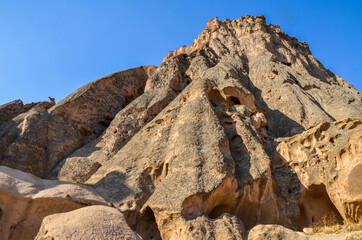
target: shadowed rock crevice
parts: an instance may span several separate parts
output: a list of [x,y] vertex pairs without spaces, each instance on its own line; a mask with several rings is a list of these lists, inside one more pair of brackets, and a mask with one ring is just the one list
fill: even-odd
[[[133,218],[126,217],[128,225],[136,232],[145,240],[161,240],[160,232],[159,232],[154,214],[151,208],[147,208],[143,210],[141,214],[132,219]],[[127,216],[128,212],[125,212],[125,216]]]
[[301,231],[306,227],[310,227],[311,225],[316,223],[328,214],[333,214],[336,220],[339,224],[343,224],[343,219],[339,212],[330,199],[324,185],[312,185],[307,189],[303,189],[301,198],[300,207],[300,217],[298,220],[298,230]]
[[301,124],[290,118],[288,116],[276,109],[270,109],[268,105],[264,100],[262,96],[262,91],[259,89],[250,81],[251,90],[255,97],[255,104],[257,108],[265,110],[267,114],[265,116],[267,120],[268,124],[268,130],[272,136],[276,138],[279,137],[286,137],[303,132],[305,129]]

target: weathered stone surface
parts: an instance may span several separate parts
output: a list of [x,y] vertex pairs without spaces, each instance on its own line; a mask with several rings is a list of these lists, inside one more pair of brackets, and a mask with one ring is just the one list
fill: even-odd
[[59,164],[48,176],[49,178],[75,182],[84,182],[102,165],[116,153],[144,126],[168,105],[176,96],[191,80],[184,74],[190,64],[188,59],[182,56],[173,59],[160,65],[154,74],[147,80],[144,93],[129,104],[117,114],[105,132],[101,136],[73,153],[62,160]]
[[[322,64],[312,55],[307,44],[298,42],[297,38],[288,36],[277,26],[271,24],[266,25],[264,16],[255,17],[248,16],[232,21],[220,21],[216,18],[208,21],[207,26],[195,40],[191,46],[182,48],[170,53],[169,57],[179,54],[199,54],[207,56],[207,60],[215,63],[230,57],[239,61],[246,76],[251,80],[248,84],[256,99],[256,106],[268,111],[266,117],[269,123],[268,128],[274,136],[290,136],[316,125],[322,121],[340,120],[349,117],[362,117],[362,105],[361,94],[343,79],[324,68]],[[342,107],[344,111],[340,111]]]
[[[254,105],[252,100],[248,100],[240,89],[233,87],[235,92],[232,99],[229,91],[232,85],[232,81],[227,88],[217,85],[217,81],[210,78],[193,82],[153,120],[138,133],[110,160],[105,163],[86,183],[93,184],[111,202],[124,211],[131,227],[137,229],[137,222],[143,215],[137,213],[143,205],[143,212],[149,207],[148,214],[154,214],[161,236],[166,239],[172,235],[177,236],[175,223],[180,219],[205,216],[208,220],[217,218],[223,213],[231,213],[241,218],[243,222],[249,228],[260,222],[279,222],[285,214],[279,211],[273,191],[273,180],[268,178],[270,174],[270,161],[256,132],[255,126],[260,128],[260,124],[253,125],[252,119],[258,112]],[[219,76],[227,76],[223,62],[209,71],[225,72]],[[246,105],[244,113],[237,110],[244,101]],[[239,151],[244,151],[245,159],[236,156]],[[249,156],[248,149],[254,152],[253,156]],[[183,237],[192,233],[185,232]],[[168,221],[171,216],[174,221]],[[233,97],[238,104],[232,101]],[[224,123],[225,127],[220,124]]]
[[118,112],[129,103],[138,96],[143,93],[146,82],[149,76],[153,74],[156,69],[156,66],[144,66],[140,67],[122,71],[111,74],[105,77],[89,83],[75,91],[50,109],[49,111],[80,122],[91,124],[96,129],[103,129],[109,125],[111,121]]
[[0,125],[10,120],[22,112],[23,102],[20,100],[14,100],[14,101],[1,105],[0,106]]
[[0,164],[13,168],[28,172],[40,177],[52,169],[59,160],[87,142],[89,138],[84,132],[85,126],[74,121],[63,117],[63,116],[46,112],[40,112],[35,110],[23,113],[2,125],[0,129]]
[[300,232],[295,232],[279,225],[258,225],[251,229],[246,238],[248,240],[288,240],[292,239],[297,240],[355,240],[362,239],[362,231],[349,232],[345,233],[320,234],[313,234],[311,235]]
[[[163,239],[180,239],[196,239],[242,239],[245,233],[245,229],[241,222],[237,217],[227,214],[223,214],[220,218],[214,219],[210,219],[206,216],[200,216],[193,219],[188,219],[180,218],[176,220],[173,220],[173,222],[169,229],[165,231],[163,235]],[[175,231],[174,229],[179,229],[179,231]]]
[[[115,73],[85,85],[69,96],[55,105],[54,99],[50,98],[50,102],[41,102],[36,104],[27,112],[18,116],[5,124],[0,131],[0,164],[4,165],[34,174],[41,177],[47,174],[60,160],[99,135],[100,135],[117,113],[121,109],[144,91],[146,81],[150,75],[152,75],[157,68],[153,66],[144,66],[137,68],[123,71]],[[97,169],[96,164],[91,164],[91,169]],[[87,167],[83,166],[80,168],[84,169]]]
[[47,239],[61,240],[74,239],[120,240],[141,240],[141,237],[130,229],[125,220],[123,214],[114,208],[103,206],[91,206],[64,213],[54,214],[44,218],[39,232],[35,238],[36,240]]
[[335,212],[338,216],[340,213],[343,219],[361,222],[362,216],[362,193],[361,189],[362,183],[362,120],[358,119],[347,119],[331,123],[324,122],[313,128],[283,141],[278,147],[278,152],[288,163],[294,170],[298,174],[298,178],[305,187],[301,201],[301,207],[304,213],[300,218],[299,228],[304,227],[313,222],[318,220],[329,211]]
[[46,216],[51,214],[70,211],[90,204],[106,204],[105,200],[94,190],[85,186],[56,181],[40,179],[30,174],[2,166],[0,166],[0,239],[34,239],[40,227],[42,219]]
[[51,107],[55,104],[54,100],[53,98],[50,102],[45,101],[41,102],[31,103],[24,105],[22,101],[20,100],[15,100],[13,101],[0,106],[0,126],[6,122],[10,121],[12,119],[20,114],[25,112],[29,110],[45,111]]
[[257,225],[248,232],[246,239],[249,240],[287,240],[291,239],[298,240],[306,240],[308,239],[306,235],[304,233],[300,232],[296,232],[279,225]]

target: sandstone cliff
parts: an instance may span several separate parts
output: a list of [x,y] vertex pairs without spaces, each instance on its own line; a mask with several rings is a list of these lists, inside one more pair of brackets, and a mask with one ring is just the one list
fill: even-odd
[[[35,216],[38,222],[44,219],[36,239],[67,239],[72,238],[123,239],[259,239],[263,236],[269,239],[344,239],[361,236],[361,232],[330,235],[308,235],[298,232],[320,221],[326,214],[333,213],[340,224],[351,221],[358,225],[362,218],[361,164],[362,128],[362,95],[350,84],[324,67],[311,53],[307,44],[285,34],[277,25],[267,25],[263,16],[254,17],[246,16],[233,21],[209,20],[205,28],[192,44],[170,52],[159,67],[145,66],[116,73],[87,84],[54,106],[24,110],[22,102],[16,101],[0,107],[0,164],[24,171],[51,180],[44,180],[58,185],[58,180],[70,182],[69,187],[83,183],[105,199],[92,204],[106,204],[111,207],[89,207],[65,213],[80,207],[58,209]],[[0,197],[1,218],[6,224],[10,218],[19,224],[23,221],[9,212],[7,196],[13,194],[9,187],[4,189],[5,197]],[[10,227],[3,234],[11,240],[24,233]],[[98,226],[94,218],[102,219]],[[59,198],[56,193],[48,197]],[[31,236],[40,228],[38,224]],[[12,231],[19,235],[8,235]]]

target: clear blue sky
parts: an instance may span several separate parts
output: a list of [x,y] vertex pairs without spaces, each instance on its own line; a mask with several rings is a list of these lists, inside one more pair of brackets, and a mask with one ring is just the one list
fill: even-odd
[[288,34],[308,43],[313,54],[329,69],[353,84],[358,90],[362,90],[361,68],[362,46],[362,1],[358,0],[353,1],[313,0],[308,1],[294,0],[253,1],[249,0],[230,1],[226,0],[215,1],[211,0],[155,1],[90,0],[0,0],[0,105],[15,99],[22,99],[25,103],[46,100],[48,96],[55,97],[57,102],[84,84],[114,72],[142,65],[159,65],[170,50],[174,50],[183,45],[190,45],[200,32],[206,25],[206,21],[216,16],[221,20],[228,18],[232,20],[244,15],[265,15],[268,23],[279,25]]

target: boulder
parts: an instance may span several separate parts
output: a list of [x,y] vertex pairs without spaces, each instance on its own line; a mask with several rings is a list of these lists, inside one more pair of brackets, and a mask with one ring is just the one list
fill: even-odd
[[0,165],[0,239],[34,239],[40,227],[43,218],[51,214],[71,211],[91,204],[106,204],[105,200],[95,191],[88,187],[81,185],[49,180],[40,179],[30,174],[6,167]]
[[136,233],[130,229],[126,222],[122,213],[117,210],[117,209],[105,206],[90,206],[65,213],[61,213],[50,215],[44,218],[41,226],[35,240],[48,239],[60,240],[75,239],[86,239],[109,240],[141,240],[142,238]]

